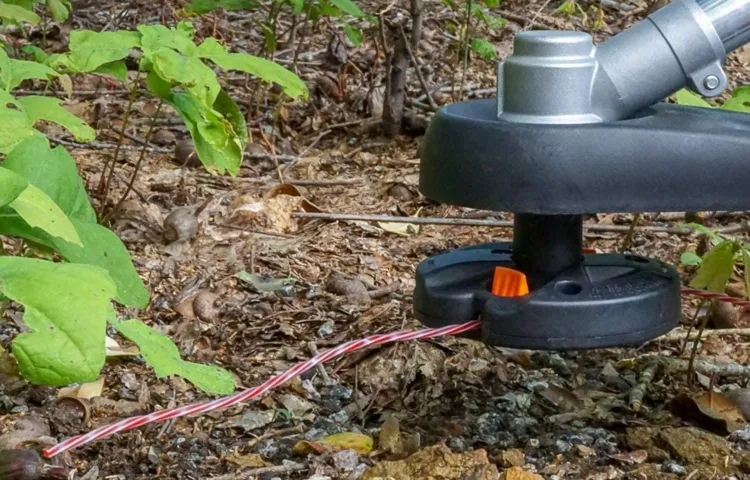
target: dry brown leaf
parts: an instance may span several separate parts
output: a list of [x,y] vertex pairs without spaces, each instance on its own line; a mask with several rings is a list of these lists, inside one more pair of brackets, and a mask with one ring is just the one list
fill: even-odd
[[378,444],[379,449],[399,456],[403,451],[403,441],[401,435],[399,421],[395,416],[391,415],[390,414],[383,424],[379,433]]
[[364,455],[370,453],[373,448],[373,439],[366,435],[354,432],[344,432],[337,434],[331,435],[317,442],[301,441],[294,445],[293,449],[293,453],[300,455],[312,453],[320,454],[326,452],[334,452],[346,450],[353,450],[359,454]]
[[644,462],[648,459],[648,452],[645,450],[638,450],[634,451],[615,454],[610,457],[624,464],[631,465],[636,465],[640,464]]
[[500,478],[503,480],[543,480],[542,476],[532,472],[527,471],[519,467],[511,467],[510,469],[506,470]]
[[742,414],[737,408],[734,403],[719,392],[710,392],[695,398],[691,397],[685,393],[681,393],[674,397],[670,405],[671,410],[673,414],[684,419],[694,422],[700,426],[719,435],[727,435],[742,428],[744,424],[744,419]]
[[244,468],[257,468],[264,467],[268,465],[262,458],[260,454],[254,453],[243,455],[232,453],[226,457],[226,460]]
[[107,357],[134,356],[136,356],[140,354],[138,347],[134,345],[129,347],[123,347],[115,340],[107,336],[105,340],[106,354]]
[[88,400],[93,398],[100,397],[103,390],[105,380],[103,376],[94,382],[84,383],[79,386],[61,388],[58,393],[58,398],[75,398],[86,399]]

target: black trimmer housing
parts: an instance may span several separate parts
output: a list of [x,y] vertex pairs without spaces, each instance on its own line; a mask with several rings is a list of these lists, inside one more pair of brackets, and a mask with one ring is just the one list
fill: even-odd
[[[603,212],[689,211],[747,208],[750,200],[746,193],[750,180],[750,115],[659,103],[665,97],[686,86],[705,96],[718,96],[727,85],[722,65],[728,52],[750,41],[750,0],[678,0],[596,48],[589,35],[579,32],[523,32],[516,37],[514,54],[499,66],[497,99],[469,101],[444,107],[436,114],[427,133],[420,171],[420,189],[427,197],[443,203],[515,213],[513,242],[466,247],[429,258],[419,265],[414,300],[415,315],[429,327],[482,319],[482,340],[488,344],[530,349],[584,349],[638,344],[671,330],[680,320],[680,280],[674,268],[656,260],[625,254],[586,254],[582,247],[582,215]],[[522,271],[531,291],[514,297],[491,293],[497,266]]]

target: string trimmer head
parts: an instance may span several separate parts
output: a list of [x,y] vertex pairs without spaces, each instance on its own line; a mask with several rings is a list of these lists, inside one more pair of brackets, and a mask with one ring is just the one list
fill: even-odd
[[750,116],[724,111],[658,103],[685,86],[706,97],[720,96],[728,82],[722,67],[728,53],[750,41],[750,0],[678,0],[596,47],[586,32],[528,31],[515,36],[514,53],[499,65],[497,99],[462,102],[442,108],[431,122],[421,160],[420,189],[427,197],[448,204],[515,213],[514,242],[475,246],[448,252],[425,260],[418,266],[414,305],[417,317],[429,327],[482,319],[482,340],[489,344],[532,349],[579,349],[638,344],[671,330],[680,320],[680,282],[675,269],[657,260],[631,255],[585,253],[582,248],[582,215],[603,212],[690,211],[749,208],[746,186],[750,185]]

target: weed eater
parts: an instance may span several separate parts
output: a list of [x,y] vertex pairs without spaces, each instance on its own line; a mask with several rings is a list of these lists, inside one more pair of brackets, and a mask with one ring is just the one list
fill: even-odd
[[594,213],[664,211],[741,210],[750,206],[750,115],[663,103],[663,99],[685,87],[708,98],[720,95],[728,84],[722,66],[728,53],[750,41],[750,0],[678,0],[596,47],[586,32],[530,31],[516,35],[513,54],[498,66],[497,100],[476,100],[445,106],[434,117],[427,133],[420,174],[420,190],[429,198],[448,204],[515,213],[513,241],[466,247],[428,258],[418,266],[413,308],[422,323],[434,327],[481,318],[481,339],[488,344],[531,349],[582,349],[639,344],[675,328],[681,316],[679,276],[674,268],[657,260],[624,254],[585,254],[582,249],[582,215]]

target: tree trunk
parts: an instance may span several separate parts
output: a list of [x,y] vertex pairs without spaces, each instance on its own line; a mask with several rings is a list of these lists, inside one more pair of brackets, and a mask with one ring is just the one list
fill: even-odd
[[384,97],[383,118],[383,131],[386,136],[390,137],[394,137],[401,132],[403,117],[406,92],[405,86],[406,82],[406,75],[409,62],[407,50],[403,36],[398,34],[397,30],[393,30],[393,36],[395,43],[393,55],[389,60],[390,68],[388,87]]
[[414,53],[417,54],[418,49],[422,34],[423,17],[422,12],[422,0],[411,0],[411,6],[410,11],[412,18],[411,47]]

